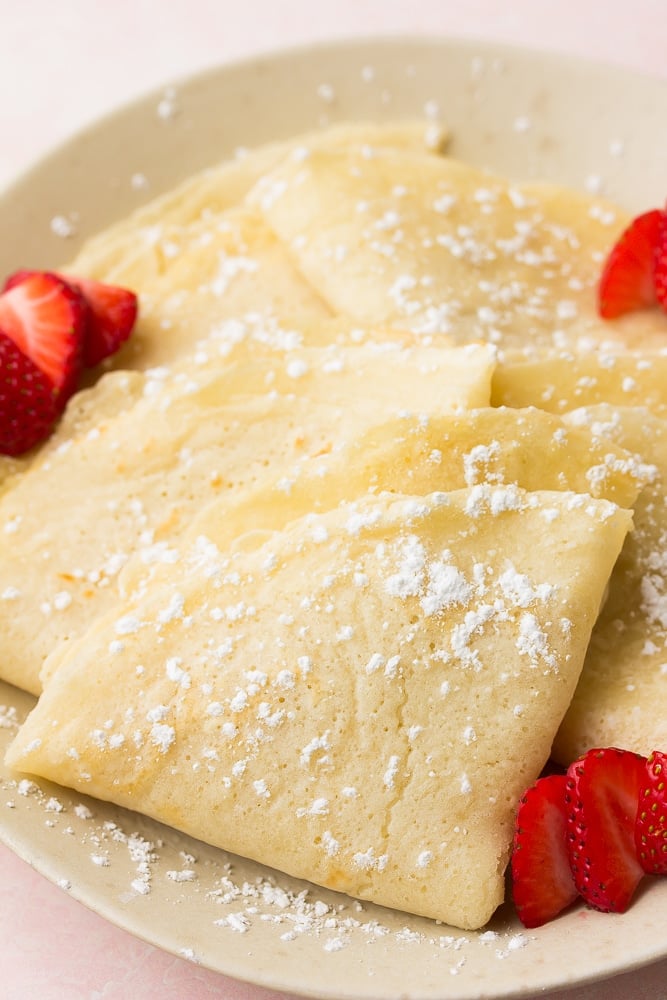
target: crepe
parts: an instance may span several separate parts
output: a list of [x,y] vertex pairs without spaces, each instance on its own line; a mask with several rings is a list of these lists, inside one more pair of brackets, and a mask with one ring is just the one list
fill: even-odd
[[[170,567],[187,545],[203,534],[223,550],[242,548],[247,551],[264,543],[268,534],[282,529],[297,517],[320,513],[369,494],[410,492],[419,495],[483,484],[516,484],[525,489],[583,491],[631,508],[646,480],[646,469],[632,455],[593,434],[586,428],[567,427],[561,419],[536,410],[474,409],[461,414],[414,416],[408,413],[364,429],[358,414],[354,418],[358,436],[341,433],[341,417],[323,409],[304,409],[291,402],[285,410],[272,406],[267,414],[249,405],[241,415],[237,434],[228,433],[223,446],[227,481],[214,499],[206,503],[208,479],[203,478],[197,500],[182,498],[148,542],[136,539],[136,550],[118,574],[118,587],[124,597],[143,590],[155,577],[168,579]],[[338,424],[334,446],[309,447],[306,441],[290,451],[279,451],[281,414],[293,419],[296,413],[302,414],[305,427],[325,418]],[[68,653],[68,643],[61,643],[45,658],[39,681],[44,686]],[[193,462],[188,479],[196,482],[199,465]],[[105,591],[105,608],[117,598],[114,592]],[[381,396],[372,402],[378,417]],[[272,444],[261,440],[269,432]],[[213,419],[220,422],[220,410]],[[211,451],[204,451],[204,463]]]
[[[564,413],[573,409],[607,402],[623,407],[643,406],[662,418],[667,417],[667,353],[663,346],[662,353],[644,352],[565,354],[541,359],[499,362],[494,373],[492,392],[492,404],[516,407],[536,406],[553,413]],[[663,340],[667,342],[667,317],[662,317]]]
[[[280,530],[297,517],[321,513],[341,503],[372,494],[409,492],[419,495],[485,484],[515,484],[528,491],[555,490],[585,492],[631,509],[652,472],[636,457],[583,427],[568,426],[560,419],[535,409],[483,408],[445,416],[415,417],[408,414],[373,426],[350,441],[323,454],[314,454],[291,466],[288,476],[272,482],[266,480],[205,507],[188,528],[188,539],[203,533],[222,548],[242,545],[246,549],[263,542],[265,533]],[[139,555],[122,571],[121,580],[125,594],[142,585],[147,561]]]
[[515,487],[480,485],[465,491],[427,496],[375,497],[296,521],[257,550],[228,555],[201,537],[186,558],[173,565],[168,581],[98,622],[72,647],[8,752],[9,765],[145,813],[206,841],[309,881],[465,928],[483,927],[501,901],[517,800],[548,758],[553,735],[571,697],[611,569],[631,520],[629,513],[606,501],[560,492],[527,493]]
[[664,318],[654,309],[609,323],[597,316],[596,289],[603,257],[628,221],[620,209],[590,197],[546,184],[517,184],[446,157],[431,157],[383,148],[369,152],[353,150],[317,150],[300,162],[288,161],[260,181],[247,197],[291,251],[300,270],[333,311],[345,314],[362,323],[379,322],[407,328],[423,336],[449,335],[457,342],[488,340],[510,355],[578,348],[588,350],[607,344],[657,350],[664,345]]
[[613,745],[648,755],[652,750],[667,746],[667,422],[640,408],[623,408],[602,404],[568,414],[565,421],[574,426],[588,426],[604,440],[609,440],[637,454],[646,465],[651,479],[636,501],[633,532],[628,536],[610,581],[609,595],[593,632],[582,676],[554,745],[554,757],[566,764],[590,747]]
[[[189,227],[165,228],[156,240],[154,230],[135,232],[133,240],[124,243],[106,263],[103,280],[140,290],[140,316],[132,337],[113,359],[113,367],[143,370],[168,365],[191,356],[198,343],[212,336],[228,320],[242,321],[247,315],[261,318],[266,322],[287,319],[298,324],[305,321],[317,323],[333,315],[318,294],[297,272],[284,248],[255,213],[245,208],[234,208],[213,220],[196,223]],[[88,273],[94,269],[79,260],[71,265],[71,273]]]
[[108,274],[120,255],[129,251],[139,235],[158,240],[166,227],[173,232],[182,227],[213,220],[216,216],[240,205],[249,191],[258,180],[291,155],[301,159],[312,149],[356,147],[368,150],[384,147],[434,153],[441,153],[448,142],[448,130],[442,123],[417,119],[383,122],[345,122],[250,149],[239,149],[233,157],[188,177],[173,189],[155,198],[137,209],[129,216],[88,241],[76,260],[76,266],[100,274]]
[[[248,151],[238,151],[237,157],[195,175],[86,242],[77,257],[64,267],[65,274],[84,275],[135,289],[140,297],[139,317],[132,338],[102,369],[143,370],[192,360],[203,341],[224,338],[229,326],[263,328],[266,335],[294,335],[294,324],[306,343],[357,342],[378,338],[377,326],[365,331],[335,315],[297,271],[286,250],[256,211],[244,205],[245,196],[260,176],[287,157],[306,155],[309,149],[354,147],[368,150],[383,147],[439,153],[447,141],[447,128],[436,122],[409,120],[384,123],[344,123]],[[122,391],[114,398],[107,386],[99,398],[94,394],[100,370],[82,375],[82,383],[92,390],[91,409],[124,408]],[[0,456],[0,489],[5,487],[32,462],[35,452],[17,459]]]
[[447,129],[435,122],[412,120],[384,123],[346,123],[263,146],[195,175],[88,242],[67,270],[74,274],[82,274],[138,289],[141,293],[140,319],[132,339],[113,361],[115,367],[145,368],[169,363],[187,351],[225,318],[250,315],[320,322],[332,313],[297,271],[285,249],[255,211],[244,206],[244,197],[256,180],[286,158],[300,158],[317,148],[361,148],[367,151],[385,147],[436,153],[446,143]]
[[282,479],[299,460],[326,452],[355,438],[370,426],[402,412],[426,416],[488,404],[494,359],[487,346],[446,349],[401,349],[378,346],[274,351],[255,346],[253,363],[241,343],[239,358],[230,350],[215,365],[209,356],[200,365],[142,376],[142,395],[117,414],[103,415],[99,423],[45,453],[0,500],[0,623],[3,645],[0,677],[37,694],[42,662],[62,642],[71,641],[97,615],[114,605],[117,575],[134,552],[142,551],[159,560],[164,546],[211,499]]

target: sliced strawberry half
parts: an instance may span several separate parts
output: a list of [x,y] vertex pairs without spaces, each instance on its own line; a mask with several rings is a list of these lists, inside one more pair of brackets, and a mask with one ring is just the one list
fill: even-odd
[[60,411],[55,390],[49,378],[22,352],[11,338],[0,332],[0,452],[7,455],[17,456],[30,449],[44,439],[51,431]]
[[59,403],[63,406],[76,387],[81,369],[84,327],[84,308],[80,295],[58,276],[49,272],[29,272],[22,281],[6,289],[0,296],[0,331],[12,340],[21,352],[25,355],[47,376],[56,392]]
[[[66,283],[81,296],[85,310],[85,328],[83,348],[83,363],[85,367],[93,367],[116,352],[129,337],[135,325],[138,313],[138,299],[135,293],[125,288],[88,278],[59,273],[58,277]],[[5,290],[19,285],[36,272],[27,270],[18,270],[5,281]]]
[[603,269],[598,288],[598,310],[601,318],[613,319],[629,312],[656,304],[655,259],[660,229],[665,213],[657,209],[636,217],[621,235],[609,254]]
[[638,857],[645,872],[652,874],[667,874],[667,754],[655,751],[648,756],[643,784],[640,791],[640,797],[635,830],[635,840]]
[[661,213],[661,218],[660,222],[654,260],[654,283],[655,293],[657,300],[663,309],[667,310],[667,210]]
[[89,278],[83,278],[66,275],[65,279],[81,292],[89,308],[88,324],[84,344],[83,360],[86,367],[93,367],[116,352],[129,337],[134,327],[138,313],[138,300],[135,293],[122,287],[105,283]]
[[577,898],[577,890],[570,866],[567,847],[567,817],[565,803],[567,776],[560,774],[553,774],[541,778],[531,786],[521,799],[517,813],[511,866],[514,903],[520,920],[528,928],[540,926],[554,917]]
[[635,825],[641,791],[646,781],[645,758],[635,753],[614,748],[592,749],[568,768],[566,793],[569,857],[575,884],[579,893],[591,907],[606,912],[622,912],[626,910],[644,872],[635,851]]

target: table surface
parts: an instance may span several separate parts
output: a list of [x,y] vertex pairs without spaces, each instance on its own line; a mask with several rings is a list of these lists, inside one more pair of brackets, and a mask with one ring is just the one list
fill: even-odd
[[[272,49],[328,39],[393,34],[436,34],[479,38],[583,55],[663,76],[667,75],[664,46],[667,11],[665,0],[606,1],[592,0],[469,0],[464,4],[449,0],[341,0],[333,4],[311,4],[304,0],[245,0],[241,5],[219,0],[150,0],[97,3],[86,0],[29,0],[6,7],[0,38],[0,89],[5,95],[5,133],[0,149],[0,189],[55,145],[87,123],[128,100],[206,67]],[[237,1000],[290,1000],[285,995],[239,983],[152,948],[87,910],[0,845],[0,994],[7,1000],[80,1000],[125,1000],[130,997],[175,1000],[221,997]],[[602,983],[557,994],[565,1000],[663,1000],[667,995],[667,961]]]

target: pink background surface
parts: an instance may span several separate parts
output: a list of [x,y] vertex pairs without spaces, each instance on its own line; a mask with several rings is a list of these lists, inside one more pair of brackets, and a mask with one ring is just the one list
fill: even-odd
[[[339,0],[327,4],[293,0],[169,0],[115,0],[114,4],[91,0],[28,0],[4,6],[0,42],[0,91],[3,95],[3,141],[0,145],[0,188],[55,144],[101,114],[134,97],[207,66],[283,46],[334,38],[388,34],[439,34],[481,38],[579,54],[666,76],[667,3],[663,0],[605,0],[465,0]],[[7,1000],[121,1000],[153,997],[170,1000],[222,997],[231,1000],[278,1000],[287,996],[239,983],[164,953],[123,932],[84,908],[0,846],[0,996]],[[667,961],[599,984],[558,994],[568,1000],[652,1000],[667,997]]]

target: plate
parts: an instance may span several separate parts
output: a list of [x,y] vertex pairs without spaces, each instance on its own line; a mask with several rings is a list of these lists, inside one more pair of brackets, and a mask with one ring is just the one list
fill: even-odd
[[[21,264],[53,268],[71,258],[86,237],[203,167],[246,147],[345,119],[381,119],[440,115],[452,129],[451,154],[520,179],[542,178],[605,194],[635,211],[663,202],[667,146],[663,125],[667,83],[605,66],[487,44],[438,39],[390,39],[336,44],[272,55],[215,70],[164,89],[100,121],[49,156],[0,198],[0,268],[5,274]],[[523,931],[509,907],[502,908],[482,933],[463,932],[423,919],[350,900],[201,844],[145,818],[42,782],[20,781],[1,767],[0,839],[34,867],[104,917],[161,948],[243,981],[315,997],[366,1000],[376,997],[430,1000],[516,997],[596,980],[667,956],[667,883],[646,880],[628,914],[603,915],[578,907],[538,931]],[[0,683],[0,755],[35,700]]]

